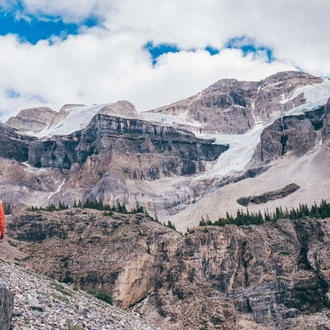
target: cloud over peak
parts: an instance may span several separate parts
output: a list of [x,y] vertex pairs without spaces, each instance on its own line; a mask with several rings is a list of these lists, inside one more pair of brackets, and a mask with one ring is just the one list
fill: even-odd
[[[2,78],[0,82],[0,121],[21,109],[42,104],[58,109],[65,103],[103,103],[126,99],[135,104],[138,110],[147,110],[193,94],[222,78],[260,79],[275,72],[299,68],[312,74],[325,76],[330,75],[330,67],[327,56],[330,46],[324,40],[324,32],[330,28],[327,16],[330,9],[330,2],[318,0],[312,3],[308,0],[292,1],[231,0],[206,0],[202,2],[195,0],[169,0],[165,2],[157,2],[153,0],[84,0],[78,1],[0,0],[0,25],[10,16],[15,18],[13,26],[0,30],[0,70]],[[49,32],[45,35],[40,35],[40,26]],[[18,30],[18,24],[24,20],[25,28]],[[36,42],[31,42],[33,35]]]

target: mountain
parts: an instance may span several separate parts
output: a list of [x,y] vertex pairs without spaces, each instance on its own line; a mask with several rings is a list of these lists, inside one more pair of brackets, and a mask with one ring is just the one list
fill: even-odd
[[[328,168],[330,164],[330,81],[303,72],[280,72],[261,81],[248,82],[231,79],[220,80],[196,95],[160,108],[140,113],[127,101],[98,105],[66,105],[58,112],[48,108],[25,109],[0,126],[0,187],[8,222],[8,240],[2,252],[3,257],[79,289],[110,295],[118,307],[136,311],[157,326],[167,329],[305,329],[325,330],[329,328],[329,232],[328,209],[318,211],[316,204],[330,199]],[[253,214],[260,220],[253,225],[246,222],[234,225],[230,218]],[[315,210],[314,214],[292,210],[292,219],[280,219],[293,208]],[[277,217],[264,222],[259,218],[276,211]],[[220,221],[216,227],[212,223],[220,217],[226,218],[227,225]]]
[[198,224],[202,216],[207,214],[213,221],[227,212],[234,214],[242,206],[236,201],[241,198],[251,198],[295,184],[301,187],[293,193],[275,201],[271,200],[261,204],[249,203],[249,209],[253,211],[297,206],[301,202],[309,204],[329,197],[327,167],[329,161],[328,152],[330,82],[303,72],[280,72],[256,83],[226,79],[219,81],[192,97],[148,112],[138,113],[133,105],[125,100],[110,104],[86,106],[82,105],[66,105],[58,112],[46,108],[26,109],[0,126],[0,138],[5,147],[0,155],[2,191],[3,199],[10,209],[19,209],[25,205],[45,206],[51,203],[57,204],[61,201],[73,205],[74,201],[97,200],[110,204],[125,203],[130,209],[137,204],[146,206],[150,214],[156,214],[163,221],[171,221],[181,230]]

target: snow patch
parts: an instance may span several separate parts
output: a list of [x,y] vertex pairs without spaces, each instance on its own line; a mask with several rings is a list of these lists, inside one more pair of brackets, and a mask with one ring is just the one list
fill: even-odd
[[34,167],[29,164],[28,165],[28,161],[21,163],[25,166],[25,170],[29,173],[34,173],[47,172],[47,169],[43,168],[40,168]]
[[299,115],[305,113],[303,112],[314,110],[323,105],[326,104],[330,96],[330,81],[325,79],[322,83],[310,85],[299,88],[292,94],[290,98],[281,100],[280,103],[284,104],[285,103],[291,101],[300,94],[303,92],[306,103],[294,108],[286,113],[286,115]]
[[55,135],[66,135],[85,128],[87,127],[91,120],[103,107],[108,104],[100,104],[102,105],[83,106],[79,106],[71,108],[66,112],[68,112],[67,116],[60,121],[60,122],[55,125],[49,126],[45,128],[42,131],[35,133],[30,134],[39,138],[44,137],[49,137]]
[[260,136],[263,130],[267,126],[258,124],[252,130],[245,134],[241,135],[211,135],[195,134],[201,138],[214,138],[217,140],[213,143],[218,144],[229,145],[229,149],[220,155],[220,156],[214,163],[213,167],[203,175],[198,178],[204,178],[215,177],[220,178],[234,172],[239,172],[243,170],[248,164],[252,160],[255,150],[257,146],[260,141]]
[[50,194],[47,198],[47,200],[49,200],[56,194],[60,192],[62,188],[65,183],[66,179],[65,178],[55,191]]
[[202,126],[200,122],[192,120],[187,118],[188,113],[188,109],[184,112],[180,113],[177,115],[172,115],[160,113],[144,112],[139,113],[139,114],[144,120],[157,122],[162,123],[169,125],[177,124],[182,125],[186,125],[198,128]]

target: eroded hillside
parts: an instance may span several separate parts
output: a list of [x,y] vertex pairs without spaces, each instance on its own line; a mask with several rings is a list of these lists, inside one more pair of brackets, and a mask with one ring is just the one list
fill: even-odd
[[76,208],[56,212],[36,211],[26,211],[12,216],[9,225],[9,243],[23,254],[16,259],[20,264],[85,290],[102,289],[112,294],[116,305],[125,308],[133,308],[155,324],[168,329],[324,329],[330,324],[329,295],[330,267],[330,219],[280,220],[274,223],[268,222],[262,225],[212,227],[197,228],[184,236],[148,218],[142,213],[131,214],[107,213],[100,211]]

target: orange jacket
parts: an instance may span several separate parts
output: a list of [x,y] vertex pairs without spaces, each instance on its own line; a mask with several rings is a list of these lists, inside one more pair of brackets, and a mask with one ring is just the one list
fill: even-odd
[[5,234],[5,216],[3,206],[1,201],[0,204],[0,239],[3,239]]

